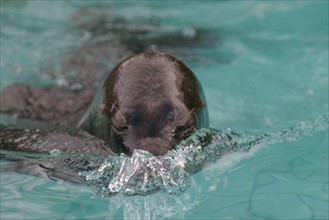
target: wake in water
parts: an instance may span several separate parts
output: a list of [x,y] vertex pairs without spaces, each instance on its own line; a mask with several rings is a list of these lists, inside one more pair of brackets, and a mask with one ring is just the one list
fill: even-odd
[[[32,129],[18,130],[13,133],[10,127],[1,130],[1,138],[0,158],[22,161],[22,162],[1,165],[1,171],[13,171],[25,173],[57,180],[64,180],[72,182],[85,183],[96,187],[98,194],[102,196],[108,196],[120,193],[127,195],[143,195],[162,190],[172,193],[180,193],[191,186],[191,175],[201,169],[207,164],[212,163],[231,152],[248,152],[250,148],[256,145],[263,145],[297,140],[328,128],[329,120],[327,115],[316,120],[302,122],[294,127],[278,132],[266,133],[258,135],[239,134],[230,129],[221,130],[209,129],[201,129],[182,142],[173,150],[162,156],[155,156],[146,151],[136,149],[130,158],[123,154],[119,156],[109,155],[107,146],[102,142],[79,130],[60,130],[52,129],[48,130]],[[22,152],[6,150],[9,145],[2,142],[9,138],[12,133],[13,143],[18,144]],[[36,136],[42,137],[41,144],[31,142]],[[28,147],[33,152],[26,152],[24,146]],[[93,145],[93,155],[89,150]]]
[[166,155],[157,157],[145,151],[139,150],[135,150],[132,156],[129,157],[123,154],[118,157],[108,156],[102,163],[98,164],[93,163],[93,169],[84,170],[80,168],[79,175],[85,179],[88,183],[97,187],[98,194],[102,196],[107,196],[119,193],[130,195],[141,194],[148,194],[155,191],[164,190],[170,193],[178,193],[183,191],[190,186],[189,177],[208,163],[213,162],[230,152],[248,152],[252,146],[263,144],[270,144],[291,141],[295,141],[305,136],[312,135],[320,131],[327,129],[329,124],[328,116],[319,118],[315,121],[306,121],[300,123],[295,127],[278,132],[267,133],[259,135],[238,134],[230,129],[223,130],[207,129],[201,129],[185,140],[180,143],[175,150],[170,151]]

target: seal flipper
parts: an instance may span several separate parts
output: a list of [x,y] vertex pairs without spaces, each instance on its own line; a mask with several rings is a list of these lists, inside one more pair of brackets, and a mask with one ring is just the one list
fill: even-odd
[[31,162],[24,161],[21,161],[17,162],[11,162],[7,164],[1,164],[0,168],[0,172],[16,172],[18,173],[31,175],[44,178],[45,179],[49,179],[59,181],[65,181],[77,184],[84,184],[84,180],[76,175],[72,176],[71,174],[68,174],[64,173],[66,172],[49,169],[39,164]]
[[29,174],[42,177],[48,179],[64,180],[76,183],[83,183],[78,174],[80,168],[83,169],[86,163],[101,160],[110,155],[115,155],[104,141],[92,136],[81,130],[65,128],[30,129],[24,129],[0,126],[0,159],[14,161],[14,163],[6,164],[1,164],[0,171],[7,172],[12,171]]
[[13,152],[38,153],[43,153],[48,155],[53,153],[68,154],[77,154],[106,156],[111,155],[115,155],[104,141],[96,137],[92,136],[86,132],[78,129],[66,128],[57,128],[35,129],[25,129],[9,127],[0,125],[0,150],[4,151]]

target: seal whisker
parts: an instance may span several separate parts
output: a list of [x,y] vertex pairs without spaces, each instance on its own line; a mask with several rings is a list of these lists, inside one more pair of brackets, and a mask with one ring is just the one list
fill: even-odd
[[117,110],[119,114],[126,123],[127,121],[123,115],[115,105],[114,103],[112,106],[112,108],[115,108]]
[[186,114],[184,118],[182,119],[185,120],[191,113],[192,115],[192,113],[195,109],[196,108],[192,108],[192,110]]

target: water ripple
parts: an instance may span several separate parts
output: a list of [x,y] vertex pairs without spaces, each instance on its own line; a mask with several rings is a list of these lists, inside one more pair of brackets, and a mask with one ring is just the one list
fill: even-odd
[[[119,193],[130,195],[138,194],[143,195],[162,190],[172,193],[179,193],[190,187],[190,176],[194,173],[198,171],[207,164],[212,163],[228,153],[239,152],[248,152],[252,146],[294,141],[306,136],[312,135],[328,128],[328,116],[323,116],[314,121],[306,121],[300,123],[295,127],[278,132],[268,133],[257,135],[240,134],[228,129],[222,131],[213,129],[201,129],[190,137],[179,144],[176,149],[169,152],[163,156],[155,156],[143,150],[135,150],[132,156],[129,157],[123,154],[118,157],[108,156],[106,160],[99,164],[94,164],[94,169],[86,171],[80,169],[79,175],[85,178],[89,184],[97,186],[98,192],[101,196],[107,196]],[[311,172],[308,176],[312,176]]]

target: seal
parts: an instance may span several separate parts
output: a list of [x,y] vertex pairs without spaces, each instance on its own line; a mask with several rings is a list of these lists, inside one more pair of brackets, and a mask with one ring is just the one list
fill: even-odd
[[[110,155],[115,156],[119,153],[131,154],[135,148],[145,150],[155,155],[161,155],[165,154],[193,132],[199,128],[208,126],[208,115],[205,100],[201,86],[194,74],[187,66],[177,59],[169,55],[158,52],[146,52],[131,57],[121,62],[112,70],[95,96],[87,111],[77,126],[79,129],[63,127],[35,128],[0,126],[0,159],[12,160],[12,163],[1,165],[0,172],[8,172],[13,171],[42,177],[50,179],[63,180],[76,183],[85,183],[79,174],[81,166],[87,166],[88,171],[90,164],[96,164]],[[39,159],[36,155],[30,156],[35,153],[42,155]]]
[[181,141],[193,133],[196,129],[208,126],[208,114],[205,99],[201,85],[191,70],[181,61],[167,54],[159,52],[145,52],[126,59],[113,68],[105,80],[103,87],[99,89],[92,103],[80,122],[77,127],[82,129],[88,132],[92,135],[104,140],[109,144],[114,152],[119,153],[132,154],[134,149],[140,149],[145,150],[155,155],[163,155],[176,146]]

